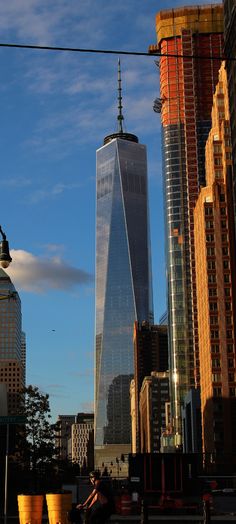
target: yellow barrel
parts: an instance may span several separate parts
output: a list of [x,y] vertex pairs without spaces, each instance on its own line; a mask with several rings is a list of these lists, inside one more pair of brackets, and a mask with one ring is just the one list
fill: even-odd
[[69,493],[47,494],[46,495],[47,508],[48,510],[49,524],[69,524],[68,517],[68,511],[70,511],[72,507],[72,492],[67,492]]
[[43,495],[18,495],[17,497],[18,501],[18,505],[19,515],[20,524],[41,524],[42,520],[43,504]]

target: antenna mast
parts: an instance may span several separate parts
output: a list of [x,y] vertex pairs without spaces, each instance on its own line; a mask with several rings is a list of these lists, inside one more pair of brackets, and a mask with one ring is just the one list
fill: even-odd
[[118,114],[117,118],[118,122],[118,133],[123,133],[123,127],[122,122],[124,119],[124,117],[122,113],[122,107],[123,109],[122,102],[122,93],[121,80],[121,76],[120,59],[118,59]]

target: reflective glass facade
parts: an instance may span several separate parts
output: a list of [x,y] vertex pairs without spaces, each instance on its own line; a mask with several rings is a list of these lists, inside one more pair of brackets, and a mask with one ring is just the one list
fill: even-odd
[[18,412],[19,406],[19,392],[25,384],[25,349],[23,352],[24,356],[22,359],[22,342],[21,319],[21,301],[10,278],[4,270],[0,267],[0,297],[14,293],[14,296],[9,298],[0,300],[0,382],[6,391],[7,397],[7,406],[8,414],[14,414]]
[[0,300],[0,360],[4,360],[15,359],[21,361],[21,302],[17,292],[9,277],[1,267],[0,270],[0,295],[7,295],[14,292],[15,294],[14,298],[10,298],[6,300]]
[[[181,444],[182,423],[181,418],[181,408],[185,396],[189,389],[199,385],[199,350],[196,295],[196,282],[193,213],[200,187],[205,184],[205,144],[211,125],[212,98],[218,79],[220,60],[216,59],[212,60],[209,56],[220,56],[223,51],[223,13],[221,5],[214,4],[210,6],[197,6],[167,10],[158,13],[156,26],[159,49],[162,55],[160,61],[160,80],[162,107],[163,165],[163,177],[165,208],[166,234],[168,314],[170,369],[170,388],[173,426],[177,437],[176,444]],[[203,58],[193,60],[194,55]]]
[[153,320],[151,281],[148,208],[146,147],[134,141],[112,136],[110,140],[97,151],[97,183],[96,238],[96,369],[95,392],[95,464],[99,464],[99,451],[110,446],[115,459],[123,444],[129,451],[131,433],[129,388],[134,369],[133,344],[134,321]]

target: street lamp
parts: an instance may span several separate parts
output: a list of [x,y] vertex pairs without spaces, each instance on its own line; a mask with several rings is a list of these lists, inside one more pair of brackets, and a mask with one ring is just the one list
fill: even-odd
[[1,225],[0,227],[0,232],[2,236],[2,240],[0,243],[0,263],[1,267],[6,268],[8,267],[12,260],[12,259],[9,252],[9,245],[4,232],[3,231]]

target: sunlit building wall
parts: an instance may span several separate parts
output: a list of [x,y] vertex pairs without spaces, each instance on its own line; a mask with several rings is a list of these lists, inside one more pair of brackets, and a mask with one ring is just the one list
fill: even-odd
[[199,332],[200,379],[202,425],[203,451],[209,454],[218,455],[218,460],[226,461],[226,455],[234,451],[236,444],[236,369],[235,336],[235,252],[233,206],[232,191],[232,167],[228,96],[226,71],[223,63],[220,70],[219,79],[214,96],[212,114],[212,127],[206,145],[206,187],[201,189],[194,213],[194,224],[198,320]]
[[93,454],[94,446],[94,414],[79,413],[75,419],[75,423],[71,427],[72,462],[79,464],[81,468],[84,467],[88,468],[92,470],[93,466],[94,452]]
[[135,398],[135,381],[136,380],[132,379],[130,385],[130,404],[131,424],[131,453],[135,454],[137,451],[136,432],[136,428],[137,420],[136,422],[137,416],[137,412]]
[[168,309],[171,402],[174,431],[176,435],[176,445],[181,447],[182,439],[181,407],[185,396],[189,389],[199,385],[199,364],[196,287],[193,223],[193,212],[200,188],[205,185],[205,144],[211,125],[212,98],[218,79],[220,59],[215,58],[223,55],[223,13],[221,4],[213,4],[204,6],[183,7],[159,12],[156,18],[156,27],[158,48],[162,55],[159,62],[161,113],[163,141],[163,170],[166,234]]
[[97,200],[96,219],[96,366],[95,389],[95,466],[100,468],[104,464],[114,464],[122,455],[131,452],[130,383],[134,373],[133,338],[133,326],[135,321],[153,320],[150,257],[146,147],[138,142],[138,138],[134,135],[121,132],[106,137],[103,146],[97,152],[97,183],[96,196]]

